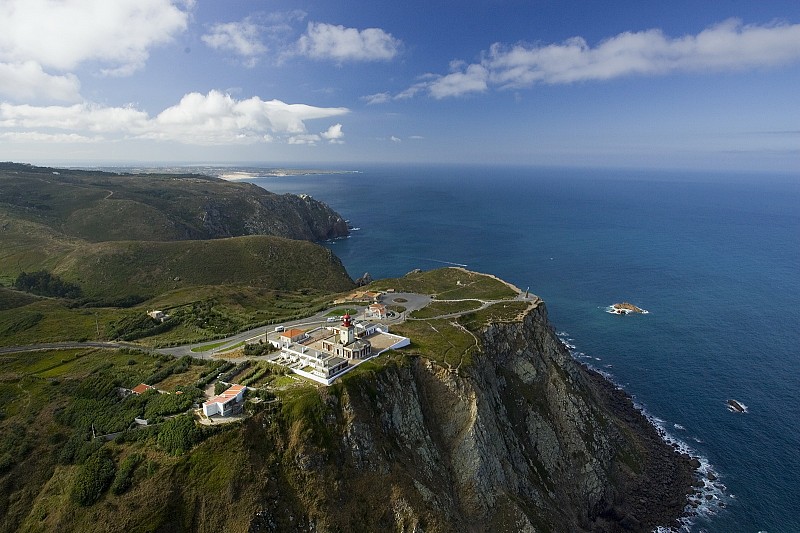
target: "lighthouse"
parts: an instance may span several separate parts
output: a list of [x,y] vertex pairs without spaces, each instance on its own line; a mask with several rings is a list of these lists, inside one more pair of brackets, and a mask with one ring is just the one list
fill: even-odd
[[355,327],[351,321],[350,313],[346,313],[343,317],[342,323],[338,330],[338,342],[343,345],[346,346],[352,343],[355,339]]

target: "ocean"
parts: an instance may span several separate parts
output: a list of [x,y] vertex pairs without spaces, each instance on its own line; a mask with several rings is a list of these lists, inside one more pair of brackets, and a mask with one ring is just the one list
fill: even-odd
[[[578,359],[602,371],[626,389],[668,437],[698,456],[710,472],[704,500],[688,529],[699,532],[800,532],[800,224],[800,176],[786,176],[653,171],[445,166],[354,166],[355,173],[251,178],[252,182],[276,193],[307,193],[325,202],[347,218],[354,229],[350,237],[326,243],[341,259],[354,279],[368,271],[374,278],[400,276],[412,270],[457,265],[497,275],[544,298],[552,323]],[[649,313],[623,316],[607,313],[607,306],[620,301],[632,302]],[[748,408],[745,414],[730,411],[726,402],[733,398]]]

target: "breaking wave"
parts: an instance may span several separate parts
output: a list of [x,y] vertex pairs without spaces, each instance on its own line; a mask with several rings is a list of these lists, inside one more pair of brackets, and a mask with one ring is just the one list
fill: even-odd
[[[684,516],[679,519],[680,527],[677,529],[665,526],[658,527],[655,531],[659,533],[667,533],[671,532],[690,533],[698,517],[710,519],[720,513],[736,496],[727,492],[727,488],[721,480],[722,476],[717,473],[707,458],[701,455],[689,445],[668,431],[666,421],[655,416],[648,412],[645,407],[632,397],[634,407],[642,413],[655,428],[663,440],[679,453],[688,455],[697,461],[695,490],[687,497],[687,503],[684,509]],[[564,341],[573,341],[567,332],[556,332],[560,340],[570,349],[570,353],[574,358],[600,374],[619,389],[624,389],[607,370],[592,365],[590,361],[601,359],[576,351],[576,347]],[[674,430],[686,431],[685,427],[678,423],[673,423]],[[698,437],[691,437],[696,443],[703,443]]]

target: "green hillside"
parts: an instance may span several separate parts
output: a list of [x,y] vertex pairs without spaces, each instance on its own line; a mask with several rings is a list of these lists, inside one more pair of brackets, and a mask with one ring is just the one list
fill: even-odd
[[[347,233],[345,220],[324,204],[306,196],[274,194],[252,184],[234,183],[201,175],[144,175],[45,168],[12,163],[0,163],[0,345],[69,340],[106,340],[121,337],[151,337],[151,343],[201,339],[234,332],[246,326],[306,315],[323,303],[329,294],[352,289],[353,283],[338,258],[327,249],[310,241]],[[23,274],[45,276],[57,284],[78,285],[70,299],[52,298],[67,294],[36,291],[38,298],[11,289]],[[167,308],[174,318],[168,328],[155,329],[141,320],[147,308]],[[17,289],[32,290],[18,283]]]
[[53,272],[65,279],[79,284],[87,297],[114,298],[137,295],[149,298],[168,291],[199,285],[242,285],[284,290],[295,290],[313,288],[329,292],[345,291],[353,286],[339,259],[327,249],[309,242],[262,236],[251,236],[212,240],[164,242],[124,241],[86,244],[65,255],[54,264]]
[[310,197],[289,194],[277,195],[250,183],[232,182],[212,177],[192,174],[121,174],[106,172],[47,168],[13,163],[0,163],[0,214],[43,225],[61,234],[94,242],[114,240],[160,240],[208,239],[248,235],[269,235],[314,241],[345,235],[348,231],[344,219],[326,205]]

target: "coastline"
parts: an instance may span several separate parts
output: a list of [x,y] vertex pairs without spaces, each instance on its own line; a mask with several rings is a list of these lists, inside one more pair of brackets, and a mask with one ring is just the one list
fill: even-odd
[[260,178],[274,178],[317,175],[327,175],[354,174],[360,172],[355,170],[308,169],[290,169],[276,168],[274,169],[261,169],[257,171],[249,170],[225,169],[224,171],[214,173],[215,177],[229,181],[243,181]]
[[652,531],[660,527],[679,528],[691,519],[689,497],[696,489],[701,461],[669,441],[652,420],[636,407],[631,396],[607,377],[583,363],[575,361],[604,405],[644,442],[642,475],[628,481],[624,492],[630,496],[640,496],[626,498],[622,504],[615,506],[612,513],[631,518],[627,521],[636,530]]

